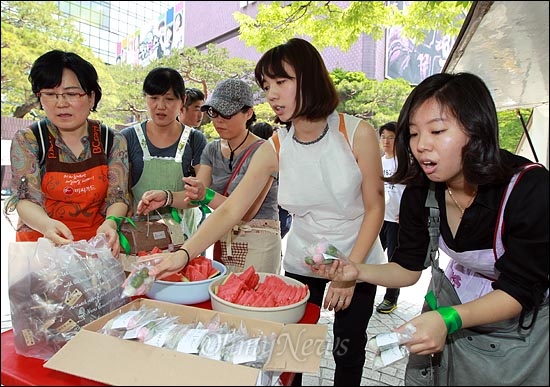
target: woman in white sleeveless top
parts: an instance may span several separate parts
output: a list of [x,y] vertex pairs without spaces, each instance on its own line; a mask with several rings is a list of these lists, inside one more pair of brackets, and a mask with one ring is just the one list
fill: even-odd
[[[334,380],[336,385],[360,385],[365,361],[366,329],[373,310],[376,286],[361,281],[335,282],[313,275],[305,261],[306,249],[324,238],[333,244],[354,262],[381,263],[385,258],[378,236],[384,218],[384,191],[378,141],[374,128],[366,122],[344,114],[345,129],[340,131],[340,117],[335,111],[340,100],[319,52],[306,40],[292,39],[266,52],[256,66],[255,75],[279,121],[287,125],[288,130],[283,129],[261,146],[254,155],[244,177],[228,199],[201,225],[196,234],[183,245],[181,250],[168,254],[150,271],[162,277],[180,270],[189,259],[218,239],[248,211],[273,173],[279,175],[279,204],[294,215],[283,260],[285,274],[307,284],[311,293],[310,301],[335,311],[333,352],[336,365]],[[205,196],[204,189],[192,179],[185,179],[188,200],[202,200]],[[301,374],[297,374],[294,380],[295,385],[301,384]],[[278,155],[275,139],[279,139],[280,151]]]

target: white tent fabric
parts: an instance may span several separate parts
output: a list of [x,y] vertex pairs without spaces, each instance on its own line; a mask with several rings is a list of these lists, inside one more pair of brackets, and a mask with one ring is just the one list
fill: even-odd
[[[464,71],[473,73],[483,78],[491,92],[498,110],[507,110],[521,108],[534,108],[533,113],[528,122],[528,132],[539,161],[548,168],[549,162],[549,125],[548,121],[549,87],[549,1],[475,1],[466,18],[460,33],[444,66],[442,72],[453,73]],[[536,161],[529,142],[524,134],[515,152]]]

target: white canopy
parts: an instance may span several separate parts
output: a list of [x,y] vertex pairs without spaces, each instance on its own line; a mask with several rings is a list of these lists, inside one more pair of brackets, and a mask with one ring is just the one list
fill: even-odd
[[[472,5],[459,35],[442,71],[452,73],[464,71],[471,72],[481,77],[488,86],[499,110],[507,110],[521,108],[534,108],[532,116],[528,120],[528,132],[539,162],[549,167],[549,130],[548,121],[549,85],[549,1],[476,1]],[[527,138],[524,134],[515,152],[535,161],[535,157]]]

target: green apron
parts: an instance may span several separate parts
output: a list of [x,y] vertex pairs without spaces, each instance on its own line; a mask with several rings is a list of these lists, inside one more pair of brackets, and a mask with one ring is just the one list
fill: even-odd
[[[158,157],[150,155],[146,140],[140,124],[135,124],[134,128],[143,152],[144,167],[140,178],[132,188],[135,209],[144,192],[151,190],[162,190],[181,191],[185,188],[182,179],[184,176],[182,166],[182,157],[191,129],[190,127],[186,126],[182,133],[176,153],[174,157]],[[179,216],[182,220],[181,225],[183,229],[186,239],[196,232],[199,223],[202,217],[202,211],[198,208],[183,209],[177,209]],[[171,209],[166,207],[158,210],[162,215],[166,214],[170,216]]]

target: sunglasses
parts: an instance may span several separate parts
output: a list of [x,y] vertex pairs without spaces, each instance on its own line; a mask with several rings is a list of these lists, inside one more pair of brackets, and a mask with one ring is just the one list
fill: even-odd
[[237,114],[241,112],[245,112],[250,108],[246,106],[245,105],[242,109],[230,115],[225,115],[221,113],[214,109],[215,108],[210,107],[207,109],[206,114],[212,119],[219,117],[224,118],[222,119],[228,120],[230,119]]

